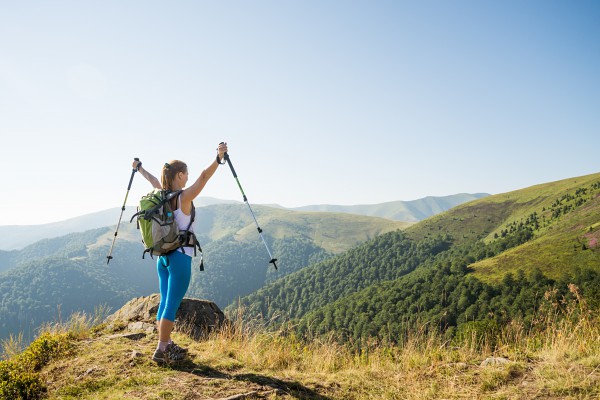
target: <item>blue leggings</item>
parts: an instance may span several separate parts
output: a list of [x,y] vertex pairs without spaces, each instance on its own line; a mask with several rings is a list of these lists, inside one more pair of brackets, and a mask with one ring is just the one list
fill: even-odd
[[191,257],[178,251],[175,251],[170,254],[165,256],[160,256],[157,261],[157,269],[161,298],[157,314],[157,320],[166,319],[174,322],[176,313],[182,301],[190,283],[191,273]]

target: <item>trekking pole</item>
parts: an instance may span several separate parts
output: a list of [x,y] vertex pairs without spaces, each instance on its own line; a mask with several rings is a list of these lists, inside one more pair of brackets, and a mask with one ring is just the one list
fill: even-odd
[[[113,258],[111,254],[113,249],[118,232],[119,227],[125,207],[128,196],[132,183],[135,172],[137,172],[142,164],[143,163],[139,162],[136,168],[133,168],[131,176],[129,182],[127,190],[123,204],[117,226],[109,252],[107,256],[107,264],[109,264],[110,260]],[[139,161],[139,158],[134,158],[135,161]]]
[[240,190],[243,196],[243,200],[247,205],[257,227],[258,232],[267,251],[272,260],[268,262],[273,264],[275,269],[278,270],[276,263],[277,259],[273,258],[273,257],[264,238],[262,234],[262,230],[259,225],[245,194],[237,176],[237,174],[232,164],[229,156],[227,152],[224,153],[224,158],[228,164],[230,168]]

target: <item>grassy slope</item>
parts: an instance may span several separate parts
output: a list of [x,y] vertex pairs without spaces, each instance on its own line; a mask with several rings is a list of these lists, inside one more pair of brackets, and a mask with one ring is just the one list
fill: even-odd
[[[598,245],[592,246],[600,236],[600,190],[596,189],[588,194],[592,200],[536,231],[533,240],[490,259],[483,260],[470,266],[475,270],[475,276],[484,281],[493,281],[501,279],[507,272],[515,272],[519,269],[528,270],[539,267],[548,277],[556,278],[561,275],[565,269],[577,266],[583,267],[600,268],[600,249]],[[515,191],[488,197],[461,205],[447,212],[435,216],[410,227],[405,231],[417,239],[441,232],[450,233],[458,242],[479,239],[489,242],[513,221],[519,222],[535,212],[541,217],[551,218],[551,206],[558,199],[567,194],[574,194],[579,187],[588,187],[600,181],[600,173],[538,185]],[[588,249],[582,250],[584,243]]]
[[[288,235],[300,235],[309,238],[318,246],[333,253],[340,253],[383,233],[399,229],[404,229],[412,223],[388,220],[383,218],[339,213],[304,212],[270,209],[259,222],[261,227],[268,227],[269,235],[275,238],[282,238]],[[251,224],[239,230],[235,235],[242,240],[254,240],[257,234],[255,225]]]
[[[507,272],[516,272],[519,268],[528,271],[538,267],[546,275],[555,279],[559,278],[565,270],[575,267],[600,269],[600,249],[597,245],[590,247],[595,237],[597,241],[600,234],[597,224],[600,218],[600,197],[570,214],[568,219],[561,220],[554,226],[527,243],[505,252],[495,257],[477,262],[471,266],[474,270],[477,277],[485,281],[499,280]],[[593,225],[597,226],[590,231]]]
[[[600,269],[600,246],[594,244],[594,239],[598,240],[600,236],[600,189],[591,194],[594,198],[580,207],[559,218],[556,222],[540,229],[535,235],[534,239],[522,245],[507,251],[493,258],[480,261],[471,266],[475,271],[475,276],[485,281],[499,280],[507,272],[516,272],[519,268],[528,271],[538,267],[545,275],[556,279],[566,271],[575,267]],[[528,206],[523,208],[520,213],[511,217],[515,220],[525,217],[534,211],[547,218],[551,217],[550,207],[553,201],[568,193],[573,194],[578,187],[588,187],[593,183],[600,181],[600,173],[587,176],[555,182],[545,185],[539,185],[525,190],[523,194],[530,196]]]

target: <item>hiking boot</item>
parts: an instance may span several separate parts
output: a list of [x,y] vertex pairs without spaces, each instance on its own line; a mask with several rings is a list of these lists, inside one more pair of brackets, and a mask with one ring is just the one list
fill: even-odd
[[177,354],[187,354],[189,350],[178,345],[174,342],[172,342],[166,347],[171,350],[168,351],[170,351]]
[[164,351],[159,349],[156,349],[152,358],[153,361],[160,364],[169,363],[174,361],[178,361],[184,359],[186,355],[186,352],[181,352],[181,350],[186,350],[178,346],[179,351],[172,345],[174,344],[169,344]]
[[152,357],[152,360],[160,364],[166,363],[168,362],[168,358],[166,352],[161,350],[157,348],[154,353]]

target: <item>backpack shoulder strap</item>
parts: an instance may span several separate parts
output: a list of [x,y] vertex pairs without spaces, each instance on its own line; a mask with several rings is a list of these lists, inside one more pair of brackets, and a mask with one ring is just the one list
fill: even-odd
[[195,208],[192,201],[191,206],[190,221],[186,229],[186,231],[190,231],[190,229],[194,221],[195,215]]
[[165,200],[169,200],[174,199],[172,198],[176,196],[178,197],[183,190],[178,190],[176,191],[165,191]]

